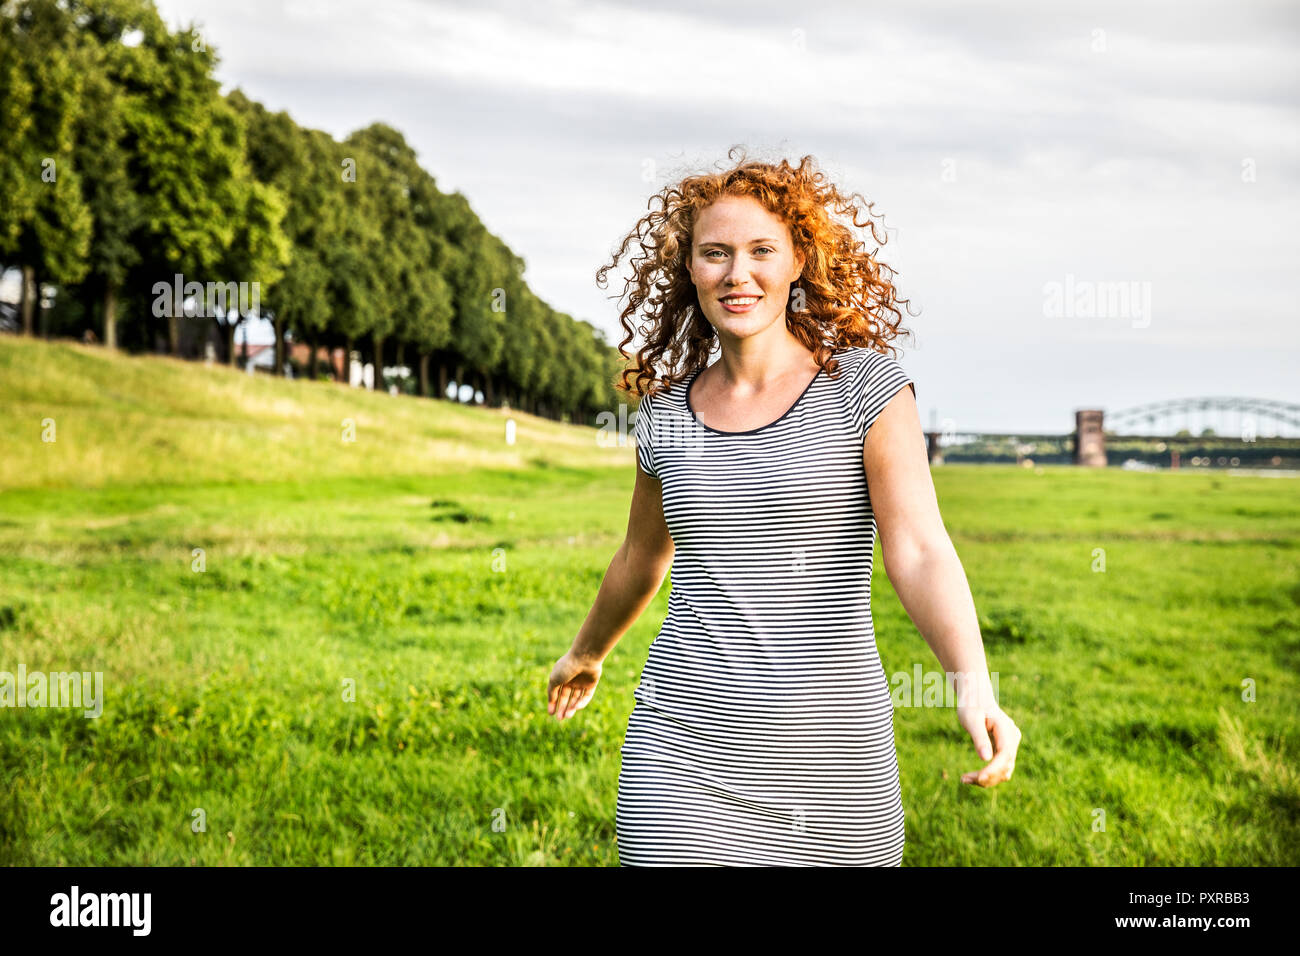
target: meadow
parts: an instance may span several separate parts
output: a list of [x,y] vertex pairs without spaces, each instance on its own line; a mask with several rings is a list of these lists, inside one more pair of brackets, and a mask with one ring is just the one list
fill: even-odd
[[[236,372],[226,368],[0,336],[0,670],[103,672],[103,716],[62,708],[0,708],[0,865],[617,865],[614,819],[620,746],[641,666],[666,610],[670,582],[611,654],[592,705],[561,724],[545,714],[546,677],[584,619],[624,531],[635,471],[631,446],[602,447],[595,430],[512,413]],[[937,466],[933,473],[945,522],[968,575],[1003,705],[1025,734],[1013,780],[989,791],[959,784],[980,762],[950,708],[900,706],[894,714],[908,838],[903,865],[1295,866],[1300,855],[1300,488],[1296,481],[1212,472],[1148,473],[1063,467]],[[939,666],[894,595],[877,554],[872,607],[887,674]],[[507,417],[518,422],[514,445],[505,443]]]

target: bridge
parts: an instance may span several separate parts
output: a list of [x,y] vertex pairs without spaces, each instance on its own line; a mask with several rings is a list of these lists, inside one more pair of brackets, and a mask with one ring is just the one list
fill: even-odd
[[[1154,444],[1158,452],[1169,454],[1168,466],[1177,469],[1186,450],[1203,450],[1208,445],[1220,450],[1231,444],[1260,445],[1260,438],[1272,453],[1266,462],[1276,466],[1283,459],[1300,458],[1300,438],[1281,435],[1281,429],[1300,429],[1300,404],[1266,399],[1234,397],[1200,397],[1154,402],[1106,413],[1103,409],[1077,409],[1073,432],[1052,434],[960,432],[962,439],[985,441],[1013,440],[1018,448],[1042,441],[1068,447],[1074,464],[1086,467],[1103,467],[1108,464],[1107,446],[1129,443]],[[943,448],[957,443],[958,433],[951,430],[926,430],[928,455],[932,464],[943,463]],[[1220,456],[1220,463],[1238,465],[1241,456]],[[1211,455],[1202,462],[1195,455],[1192,464],[1211,463]],[[1207,427],[1207,421],[1214,421],[1220,428]],[[1017,451],[1017,463],[1025,457]],[[1145,424],[1149,431],[1137,431]]]

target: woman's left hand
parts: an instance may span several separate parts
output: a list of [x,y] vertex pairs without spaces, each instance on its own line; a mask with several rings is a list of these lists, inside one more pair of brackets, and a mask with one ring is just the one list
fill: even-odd
[[[1017,750],[1021,737],[1021,731],[1006,713],[996,706],[989,708],[974,706],[966,707],[958,706],[958,719],[970,735],[981,758],[989,761],[982,769],[963,774],[960,782],[985,787],[992,787],[1010,778],[1013,772]],[[994,746],[989,745],[991,734]]]

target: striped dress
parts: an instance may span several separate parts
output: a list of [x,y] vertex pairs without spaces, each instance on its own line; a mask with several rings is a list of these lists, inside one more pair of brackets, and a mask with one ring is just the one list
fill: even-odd
[[622,747],[615,822],[621,866],[901,865],[904,825],[888,683],[875,645],[869,595],[876,528],[863,465],[864,435],[887,404],[911,379],[894,359],[867,348],[840,348],[835,379],[819,370],[795,404],[771,424],[745,432],[722,432],[698,422],[688,398],[698,370],[683,383],[642,400],[633,425],[639,466],[661,482],[664,518],[675,543],[668,613],[648,652]]

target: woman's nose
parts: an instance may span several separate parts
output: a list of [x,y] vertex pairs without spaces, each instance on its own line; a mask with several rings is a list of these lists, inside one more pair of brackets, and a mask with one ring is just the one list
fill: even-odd
[[740,286],[745,284],[749,277],[750,271],[748,263],[737,256],[733,261],[732,267],[728,272],[726,279],[727,283],[731,285]]

